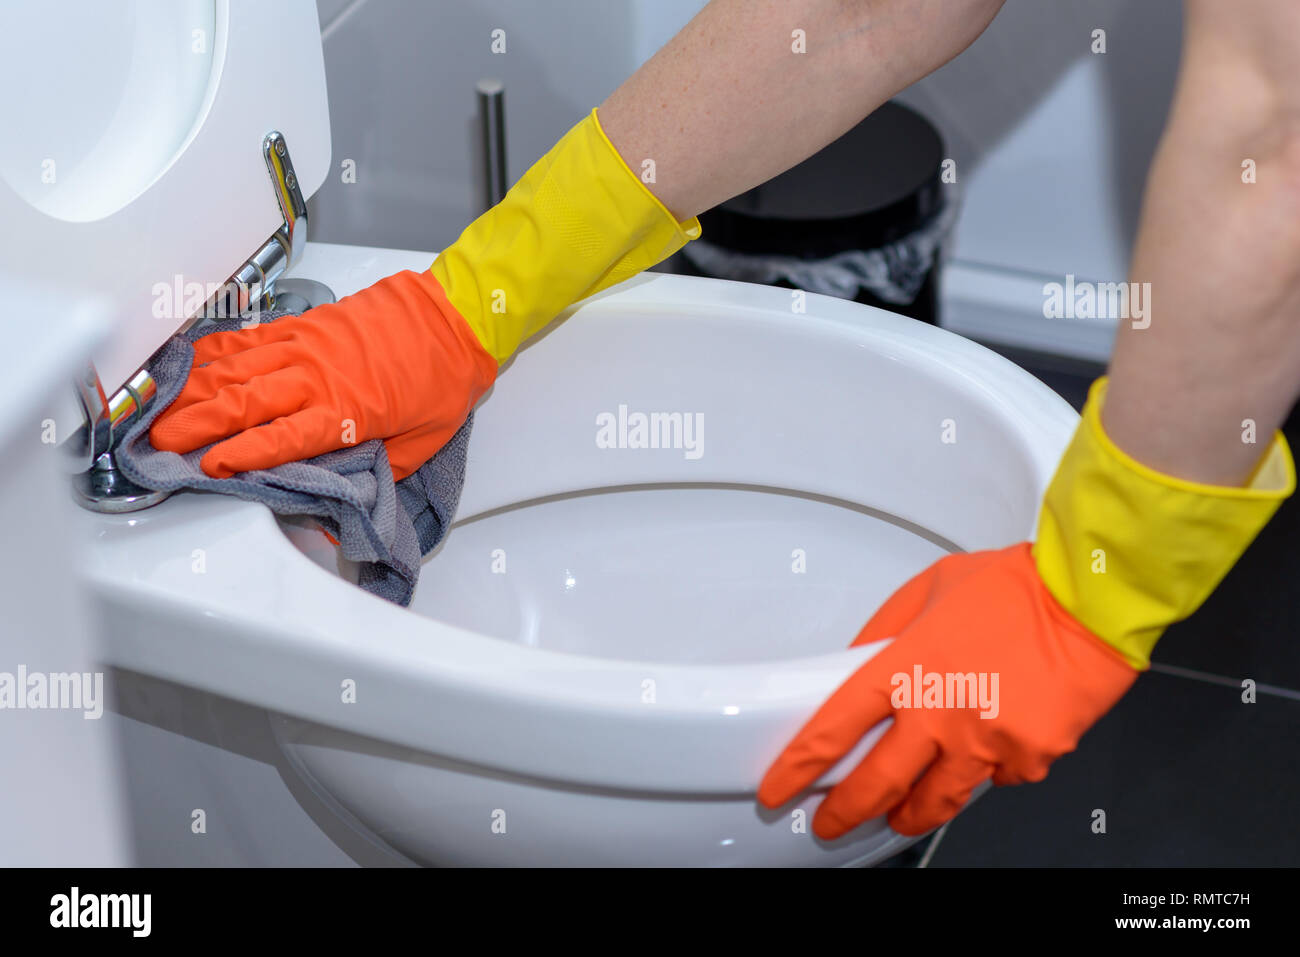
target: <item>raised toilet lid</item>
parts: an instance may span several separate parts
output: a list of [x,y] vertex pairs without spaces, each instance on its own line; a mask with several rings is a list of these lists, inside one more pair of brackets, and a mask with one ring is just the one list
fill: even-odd
[[[0,99],[0,291],[6,302],[24,302],[24,312],[5,321],[21,324],[26,347],[37,355],[47,330],[52,338],[68,315],[107,331],[89,353],[110,395],[202,304],[193,294],[223,284],[284,222],[261,149],[269,131],[283,132],[304,197],[318,189],[331,161],[328,105],[316,7],[310,0],[117,0],[63,0],[8,6],[0,41],[0,82],[9,93]],[[66,436],[82,418],[70,385],[49,412]]]

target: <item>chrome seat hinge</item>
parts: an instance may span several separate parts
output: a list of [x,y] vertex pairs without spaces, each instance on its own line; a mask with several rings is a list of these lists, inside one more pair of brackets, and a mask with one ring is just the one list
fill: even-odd
[[[107,398],[93,362],[76,383],[76,393],[86,421],[67,444],[69,453],[85,467],[73,475],[74,498],[83,506],[96,512],[130,512],[157,504],[171,493],[147,490],[131,482],[118,468],[113,455],[130,426],[138,421],[156,396],[157,386],[147,369],[141,368],[111,399]],[[278,130],[265,135],[261,149],[283,219],[283,224],[221,287],[197,314],[189,318],[179,331],[187,330],[206,316],[241,317],[275,305],[276,283],[283,273],[300,259],[306,241],[307,209],[284,137]]]
[[307,224],[307,209],[285,140],[281,132],[273,131],[263,139],[263,155],[283,220],[283,225],[226,282],[217,296],[216,314],[226,316],[244,316],[256,309],[275,307],[275,283],[285,271],[300,260],[305,241]]
[[[72,475],[74,498],[79,504],[94,511],[114,513],[135,511],[161,502],[170,493],[146,489],[129,480],[117,467],[114,454],[117,445],[130,425],[138,421],[156,394],[156,383],[146,370],[140,370],[111,399],[107,399],[93,364],[88,364],[82,378],[76,383],[78,396],[87,424],[68,443],[70,453],[91,463],[88,468]],[[85,442],[77,442],[80,435]]]

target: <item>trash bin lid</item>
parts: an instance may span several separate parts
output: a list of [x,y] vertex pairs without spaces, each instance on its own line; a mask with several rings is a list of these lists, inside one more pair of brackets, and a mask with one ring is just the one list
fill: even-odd
[[913,110],[891,100],[833,143],[784,173],[700,215],[705,240],[736,252],[822,258],[844,250],[877,248],[913,232],[939,209],[943,201],[941,176],[943,141],[934,126]]

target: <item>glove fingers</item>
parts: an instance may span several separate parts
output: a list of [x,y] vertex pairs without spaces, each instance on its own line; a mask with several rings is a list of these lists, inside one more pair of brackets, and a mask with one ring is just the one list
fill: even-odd
[[[301,410],[305,397],[313,394],[309,372],[299,367],[290,367],[243,382],[225,385],[212,397],[161,416],[150,428],[150,440],[156,449],[184,454],[247,429]],[[331,412],[336,424],[340,416]]]
[[814,834],[826,840],[836,839],[866,821],[884,814],[904,800],[917,780],[938,754],[938,744],[926,736],[918,721],[897,721],[872,749],[854,771],[832,789],[815,814],[813,822]]
[[894,831],[907,836],[918,836],[940,826],[956,815],[965,805],[975,788],[991,776],[992,768],[987,762],[963,754],[944,754],[932,766],[906,797],[889,815],[889,822]]
[[201,365],[241,353],[262,346],[288,340],[294,333],[297,321],[304,317],[285,317],[275,322],[261,323],[246,329],[231,330],[212,333],[193,342],[194,365]]
[[995,785],[1000,787],[1040,781],[1046,778],[1052,762],[1057,754],[1037,752],[1022,749],[1017,753],[1008,756],[997,766],[992,778]]
[[236,473],[270,468],[280,464],[309,458],[343,447],[337,411],[318,405],[244,431],[210,449],[201,459],[200,465],[204,472],[215,478],[228,478]]
[[193,367],[182,391],[159,419],[165,419],[192,405],[214,398],[224,386],[246,383],[256,376],[263,375],[294,366],[301,355],[299,349],[286,342],[277,342],[249,349],[240,353],[212,361],[208,364]]
[[877,656],[849,677],[823,704],[791,741],[765,774],[758,791],[758,801],[769,807],[778,807],[809,786],[852,749],[869,730],[892,713],[889,697],[889,679],[892,669]]

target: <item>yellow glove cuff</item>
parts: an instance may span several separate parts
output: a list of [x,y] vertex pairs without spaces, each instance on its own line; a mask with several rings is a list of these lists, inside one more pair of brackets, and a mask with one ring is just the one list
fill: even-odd
[[1105,435],[1100,418],[1107,382],[1105,376],[1093,384],[1077,430],[1045,495],[1033,553],[1040,576],[1057,601],[1087,628],[1118,651],[1135,669],[1148,669],[1152,649],[1166,627],[1189,616],[1204,602],[1296,485],[1294,464],[1285,438],[1278,432],[1248,485],[1243,487],[1209,486],[1164,475],[1130,458]]
[[486,350],[500,363],[571,304],[657,264],[702,233],[697,218],[679,223],[623,160],[602,130],[594,108],[514,185],[500,203],[474,221],[452,246],[442,252],[430,270]]

